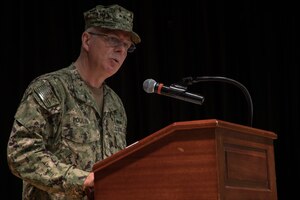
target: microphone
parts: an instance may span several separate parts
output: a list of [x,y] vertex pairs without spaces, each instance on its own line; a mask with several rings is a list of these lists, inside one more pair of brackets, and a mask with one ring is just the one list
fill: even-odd
[[185,87],[178,85],[165,86],[161,83],[157,83],[155,80],[151,79],[146,79],[143,84],[143,88],[145,92],[150,93],[156,93],[162,95],[163,95],[181,100],[192,103],[202,105],[204,101],[204,97],[200,95],[187,92]]

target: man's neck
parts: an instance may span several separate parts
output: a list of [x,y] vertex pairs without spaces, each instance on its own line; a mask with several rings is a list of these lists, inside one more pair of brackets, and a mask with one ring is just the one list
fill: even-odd
[[105,79],[100,76],[99,77],[99,73],[96,69],[96,68],[91,67],[88,63],[83,62],[79,59],[77,59],[74,63],[75,66],[82,79],[86,82],[86,84],[90,86],[91,87],[96,88],[100,88],[102,85]]

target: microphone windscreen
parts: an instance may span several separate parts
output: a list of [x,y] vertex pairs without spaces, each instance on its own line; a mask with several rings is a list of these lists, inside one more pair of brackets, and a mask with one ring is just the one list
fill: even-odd
[[146,79],[143,84],[143,88],[145,92],[150,93],[154,93],[154,89],[156,84],[156,81],[152,79]]

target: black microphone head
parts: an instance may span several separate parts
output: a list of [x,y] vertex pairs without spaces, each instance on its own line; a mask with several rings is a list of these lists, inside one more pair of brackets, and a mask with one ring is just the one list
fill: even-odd
[[156,81],[152,79],[146,79],[143,84],[143,88],[145,92],[150,93],[154,93],[154,89],[156,84]]

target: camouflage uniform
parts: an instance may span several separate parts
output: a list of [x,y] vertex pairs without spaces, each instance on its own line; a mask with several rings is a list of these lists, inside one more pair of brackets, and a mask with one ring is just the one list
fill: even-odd
[[126,147],[126,128],[127,120],[125,111],[122,102],[112,89],[105,85],[103,94],[104,100],[102,113],[98,111],[98,106],[95,101],[93,95],[73,65],[66,68],[43,75],[34,80],[29,86],[24,95],[16,113],[12,131],[8,144],[7,155],[8,153],[8,163],[13,173],[24,180],[23,193],[23,199],[29,200],[60,199],[85,199],[83,189],[83,183],[89,173],[92,169],[93,164],[113,154]]

